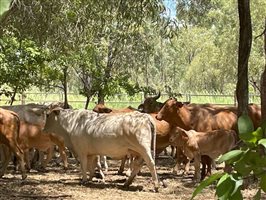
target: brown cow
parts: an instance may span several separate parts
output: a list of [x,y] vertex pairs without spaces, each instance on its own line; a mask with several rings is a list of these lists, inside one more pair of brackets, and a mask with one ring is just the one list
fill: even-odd
[[96,104],[94,108],[93,109],[94,112],[101,113],[121,113],[126,112],[124,113],[135,111],[139,111],[139,110],[130,106],[126,107],[127,108],[117,109],[112,109],[107,107],[103,104],[99,103],[101,104]]
[[23,150],[25,153],[25,159],[28,169],[30,169],[31,168],[29,158],[29,152],[30,148],[35,148],[39,150],[39,151],[48,152],[48,154],[46,159],[43,164],[42,162],[42,166],[44,169],[51,159],[53,154],[55,144],[59,147],[59,151],[64,164],[64,168],[67,168],[68,164],[67,162],[67,158],[65,150],[64,139],[52,133],[44,133],[42,132],[43,126],[31,124],[23,121],[21,121],[20,126],[20,131],[18,141],[20,146]]
[[[215,106],[208,104],[190,104],[186,105],[180,102],[173,98],[169,98],[165,103],[163,107],[157,115],[156,118],[159,120],[164,120],[168,122],[174,126],[178,126],[186,130],[193,129],[197,131],[207,131],[219,129],[233,130],[237,130],[237,108],[232,106],[232,107]],[[254,104],[249,104],[249,115],[256,129],[258,127],[261,119],[261,108]]]
[[0,108],[0,143],[5,144],[8,148],[9,149],[6,155],[7,156],[0,171],[0,177],[2,177],[3,176],[5,172],[11,157],[11,150],[15,155],[18,159],[19,160],[22,173],[22,179],[25,179],[26,177],[24,157],[24,153],[18,144],[17,139],[19,133],[20,125],[20,120],[17,114],[11,111],[6,110]]
[[155,101],[160,98],[161,93],[159,92],[157,92],[159,93],[154,96],[150,96],[148,97],[145,93],[145,99],[143,103],[138,106],[138,108],[141,112],[148,113],[153,113],[157,112],[162,108],[163,104],[163,103]]
[[186,156],[190,159],[194,159],[194,163],[195,171],[194,179],[199,182],[200,178],[200,163],[202,155],[206,155],[213,159],[214,159],[223,154],[231,150],[235,146],[237,137],[235,130],[217,130],[205,132],[197,132],[193,130],[187,131],[178,127],[177,126],[176,132],[172,132],[170,138],[170,142],[174,145],[180,147]]
[[[218,129],[233,130],[237,130],[237,107],[231,107],[215,106],[208,104],[189,104],[187,105],[181,102],[178,102],[175,98],[171,98],[166,101],[164,105],[156,117],[159,120],[164,120],[168,122],[173,126],[177,126],[186,130],[190,130],[192,129],[198,131],[209,131]],[[261,115],[259,107],[255,105],[249,105],[249,115],[253,121],[255,127],[258,125],[261,117]],[[209,166],[208,173],[211,173],[211,169]],[[210,161],[206,164],[210,165]]]
[[63,106],[63,104],[59,102],[55,102],[48,105],[34,104],[19,105],[11,106],[3,106],[4,109],[10,110],[18,114],[20,118],[21,122],[21,128],[19,136],[19,144],[23,146],[21,148],[25,151],[25,155],[26,163],[28,168],[30,167],[28,155],[29,148],[35,147],[39,150],[44,151],[48,151],[47,159],[42,163],[42,167],[45,167],[50,160],[51,159],[55,143],[59,148],[59,150],[64,163],[64,167],[67,167],[67,161],[65,152],[65,148],[64,144],[63,139],[53,134],[45,134],[41,131],[45,121],[46,115],[46,111],[53,109],[53,108]]

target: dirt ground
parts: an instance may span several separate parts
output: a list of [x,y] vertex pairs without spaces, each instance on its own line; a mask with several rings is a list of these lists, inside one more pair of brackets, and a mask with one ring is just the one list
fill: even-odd
[[[174,164],[174,160],[169,156],[160,155],[156,160],[156,164],[157,172],[161,180],[163,180],[167,187],[161,187],[158,193],[153,193],[153,185],[151,180],[151,176],[146,166],[143,166],[141,170],[141,174],[136,177],[133,183],[129,188],[126,189],[122,186],[126,179],[126,175],[118,175],[117,172],[120,162],[118,161],[108,160],[109,164],[109,170],[106,175],[106,182],[104,183],[98,178],[94,178],[93,181],[85,185],[81,185],[80,182],[81,175],[79,166],[77,166],[74,159],[69,159],[70,164],[68,170],[63,170],[62,166],[58,166],[54,161],[50,163],[45,172],[39,172],[35,170],[30,171],[26,180],[21,180],[21,175],[17,172],[15,173],[12,166],[9,166],[8,171],[0,181],[0,200],[17,199],[69,199],[82,200],[87,199],[91,200],[95,199],[108,200],[127,200],[131,199],[140,200],[144,200],[148,199],[159,200],[167,199],[184,200],[190,199],[195,187],[192,181],[193,173],[193,167],[191,167],[191,173],[187,176],[177,175],[172,173],[172,167]],[[210,186],[194,199],[199,200],[210,200],[215,199],[215,193],[214,186]],[[252,199],[252,197],[256,191],[256,186],[252,185],[248,189],[244,191],[245,199]],[[265,193],[264,195],[261,199],[266,199]]]

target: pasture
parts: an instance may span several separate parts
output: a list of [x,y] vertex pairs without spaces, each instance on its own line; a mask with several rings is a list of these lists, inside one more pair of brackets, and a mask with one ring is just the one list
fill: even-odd
[[[196,94],[181,94],[181,96],[175,97],[180,101],[195,103],[207,103],[223,105],[234,105],[236,101],[234,94],[220,94],[202,93]],[[62,92],[51,92],[47,93],[35,92],[26,92],[23,96],[19,96],[14,103],[14,105],[18,104],[37,103],[41,104],[55,102],[60,101],[64,102],[64,96]],[[140,103],[144,101],[144,96],[142,92],[134,95],[135,96],[130,96],[126,94],[117,94],[111,97],[108,97],[105,101],[106,107],[117,108],[124,108],[130,105],[131,106],[137,108]],[[84,96],[74,93],[68,93],[68,100],[69,104],[75,108],[79,109],[84,107],[86,100]],[[260,96],[257,94],[249,94],[249,102],[252,103],[260,104]],[[9,99],[5,97],[0,98],[0,105],[9,105]],[[162,93],[158,101],[163,102],[169,98],[169,97],[166,93]],[[90,102],[89,109],[91,109],[95,106],[95,102],[97,102],[97,98],[93,97]]]
[[[122,187],[127,177],[124,175],[117,175],[117,171],[119,167],[120,161],[108,160],[109,166],[109,170],[106,175],[106,183],[104,183],[98,178],[94,178],[93,181],[85,185],[80,185],[80,180],[81,176],[79,167],[73,158],[69,158],[69,162],[70,164],[67,170],[63,170],[62,166],[57,165],[55,157],[48,166],[45,172],[39,172],[35,170],[31,170],[26,180],[21,180],[20,173],[14,172],[13,167],[10,163],[8,171],[0,181],[0,200],[17,199],[70,199],[81,200],[85,199],[118,200],[130,199],[141,200],[151,199],[158,200],[165,199],[169,200],[173,199],[178,200],[186,200],[190,199],[196,185],[192,182],[193,172],[194,170],[192,165],[190,168],[190,172],[188,176],[177,175],[172,173],[172,168],[174,164],[172,157],[160,154],[156,161],[157,172],[160,178],[166,185],[166,187],[161,187],[158,194],[153,192],[153,186],[148,168],[144,165],[141,170],[141,174],[136,177],[131,186],[127,189]],[[199,200],[216,200],[214,186],[210,186],[194,199]],[[245,198],[243,199],[252,199],[252,197],[256,191],[256,184],[248,185],[248,189],[243,191]],[[265,193],[262,197],[266,198]]]

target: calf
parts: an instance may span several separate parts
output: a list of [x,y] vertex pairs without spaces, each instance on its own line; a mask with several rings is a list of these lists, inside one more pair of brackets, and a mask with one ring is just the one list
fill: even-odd
[[202,155],[208,156],[213,159],[217,158],[220,155],[225,153],[229,151],[233,148],[236,143],[237,136],[235,130],[216,130],[205,132],[198,132],[193,130],[187,131],[178,127],[177,127],[175,132],[171,133],[169,141],[174,145],[180,147],[186,156],[190,159],[194,158],[194,162],[195,172],[194,178],[196,181],[200,180],[200,164]]
[[22,179],[26,178],[25,168],[24,157],[24,153],[18,144],[17,139],[19,133],[20,125],[20,121],[18,116],[16,113],[0,108],[0,143],[5,144],[8,148],[7,154],[2,167],[0,170],[0,177],[2,177],[3,176],[5,172],[11,157],[11,150],[15,155],[18,159],[19,160],[22,173]]
[[67,146],[75,152],[79,159],[81,164],[82,178],[82,182],[88,181],[86,172],[89,168],[90,176],[90,181],[92,178],[95,170],[94,161],[97,155],[106,155],[115,158],[123,159],[127,155],[132,154],[135,156],[133,170],[130,176],[124,186],[129,186],[140,169],[144,159],[151,173],[155,189],[157,192],[159,185],[158,179],[155,167],[155,163],[151,152],[151,148],[155,149],[155,125],[153,119],[148,114],[136,112],[132,112],[123,114],[116,114],[112,115],[108,114],[101,114],[86,110],[67,110],[55,109],[48,115],[44,129],[45,132],[53,132],[63,137]]

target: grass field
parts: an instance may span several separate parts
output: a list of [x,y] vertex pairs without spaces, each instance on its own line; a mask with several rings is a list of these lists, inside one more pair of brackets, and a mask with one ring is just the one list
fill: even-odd
[[[187,102],[196,103],[207,103],[225,105],[234,105],[236,101],[234,95],[209,94],[184,94],[180,97],[177,97],[178,100]],[[40,104],[61,101],[65,100],[64,99],[63,93],[26,93],[22,100],[21,95],[18,95],[14,104],[40,103]],[[106,98],[105,103],[108,106],[114,108],[122,108],[130,106],[137,108],[140,103],[143,102],[144,98],[142,93],[139,93],[134,96],[129,96],[125,94],[118,94],[113,97]],[[84,108],[86,100],[84,96],[78,94],[70,93],[69,92],[68,97],[69,104],[73,106],[73,108]],[[249,102],[252,103],[260,104],[260,99],[259,95],[250,95],[250,99]],[[2,96],[0,99],[0,105],[10,105],[9,99]],[[89,105],[89,109],[91,109],[95,106],[95,102],[97,102],[97,98],[92,98]],[[168,94],[162,94],[158,101],[163,102],[168,99]]]

